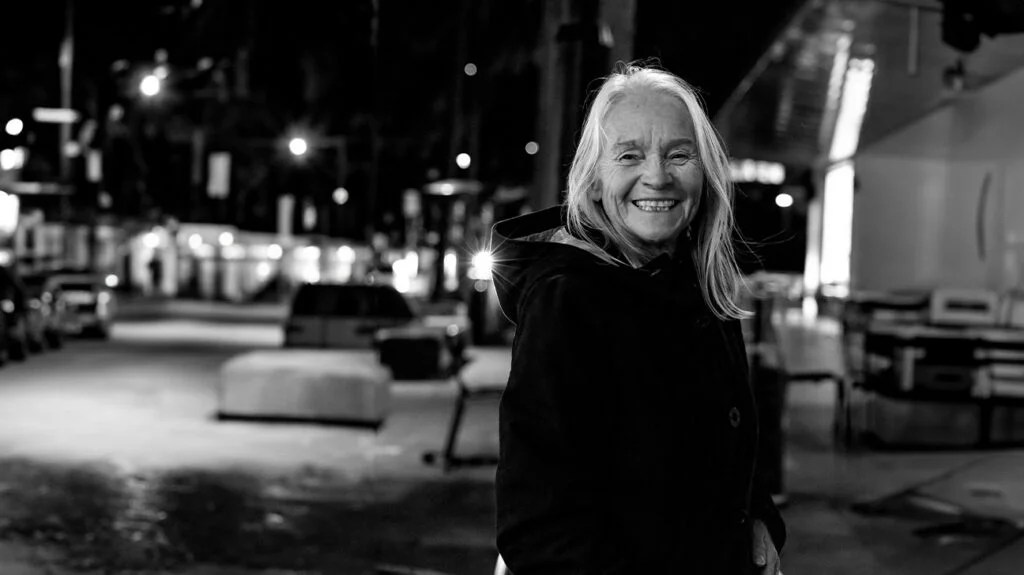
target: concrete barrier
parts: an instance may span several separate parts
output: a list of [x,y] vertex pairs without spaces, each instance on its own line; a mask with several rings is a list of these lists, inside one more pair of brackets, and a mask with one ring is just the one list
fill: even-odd
[[369,350],[322,350],[282,349],[250,352],[231,358],[222,365],[220,371],[217,416],[222,419],[251,419],[309,421],[377,427],[386,419],[390,406],[390,373],[378,361],[376,352]]

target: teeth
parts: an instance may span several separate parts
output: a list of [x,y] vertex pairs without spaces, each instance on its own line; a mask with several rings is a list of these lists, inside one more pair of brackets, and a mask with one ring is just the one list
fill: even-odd
[[655,212],[666,212],[672,209],[678,202],[677,200],[639,200],[631,202],[642,211]]

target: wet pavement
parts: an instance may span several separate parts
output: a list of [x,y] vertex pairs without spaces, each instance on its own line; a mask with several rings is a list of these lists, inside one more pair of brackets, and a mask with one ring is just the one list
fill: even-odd
[[490,483],[473,479],[405,482],[375,481],[341,487],[327,471],[308,468],[289,475],[261,476],[243,473],[180,470],[147,474],[123,474],[110,467],[90,466],[71,467],[20,460],[0,461],[0,539],[46,549],[50,565],[77,571],[110,573],[181,571],[199,565],[235,566],[247,570],[281,570],[320,573],[410,573],[428,569],[445,573],[486,573],[493,568],[495,556],[491,548],[492,490]]
[[[492,467],[470,468],[446,473],[421,461],[422,453],[441,447],[456,391],[448,381],[393,384],[392,412],[378,432],[333,425],[222,421],[216,419],[218,367],[234,354],[280,346],[280,329],[275,325],[223,323],[220,318],[207,324],[195,319],[137,320],[116,325],[110,341],[70,340],[66,348],[0,369],[0,575],[56,575],[114,573],[179,573],[188,575],[383,574],[440,573],[454,575],[494,572]],[[467,415],[467,429],[459,448],[468,454],[496,449],[495,404],[476,405]]]
[[[212,417],[217,365],[241,349],[276,347],[280,333],[249,325],[198,326],[193,323],[139,321],[116,330],[111,342],[72,342],[50,362],[38,358],[0,370],[0,575],[48,575],[145,573],[197,575],[364,575],[484,575],[494,572],[492,467],[462,468],[446,473],[421,461],[422,452],[441,447],[455,392],[445,385],[396,384],[394,410],[379,433],[335,427],[216,422]],[[835,389],[828,382],[791,384],[785,402],[784,514],[791,534],[782,559],[786,575],[1020,575],[1024,559],[1024,526],[1011,519],[1024,516],[1024,493],[1019,489],[1024,450],[847,451],[835,446],[831,434]],[[459,445],[461,453],[493,452],[496,446],[496,405],[484,403],[470,408]],[[498,354],[470,364],[471,379],[500,380],[507,365]]]

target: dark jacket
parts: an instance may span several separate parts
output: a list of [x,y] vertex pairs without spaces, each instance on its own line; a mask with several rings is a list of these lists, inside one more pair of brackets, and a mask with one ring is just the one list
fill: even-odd
[[688,249],[680,249],[677,258],[661,256],[640,269],[605,263],[563,229],[564,215],[559,207],[498,223],[494,228],[495,284],[503,312],[517,325],[509,381],[500,405],[500,460],[496,477],[497,547],[514,575],[555,574],[736,574],[752,572],[751,518],[765,521],[779,550],[784,542],[786,529],[767,492],[753,488],[758,425],[739,322],[717,320],[703,301]]

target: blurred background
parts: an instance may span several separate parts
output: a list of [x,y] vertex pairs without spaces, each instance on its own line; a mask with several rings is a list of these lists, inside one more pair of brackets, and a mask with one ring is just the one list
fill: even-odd
[[589,93],[616,63],[649,58],[696,85],[731,154],[740,263],[747,282],[744,329],[761,410],[763,474],[792,526],[785,573],[1018,573],[1024,558],[1024,452],[1024,111],[1024,4],[1009,0],[728,0],[686,3],[663,0],[370,0],[269,2],[236,0],[39,0],[3,6],[0,40],[0,406],[0,572],[70,572],[487,573],[494,570],[491,487],[497,443],[496,402],[505,381],[514,327],[500,314],[490,280],[489,230],[495,221],[559,204]]
[[[88,7],[54,1],[12,7],[7,19],[13,26],[3,40],[3,170],[0,186],[6,193],[5,259],[29,269],[85,268],[116,275],[119,291],[244,302],[265,295],[267,286],[324,278],[342,279],[399,264],[413,291],[460,291],[414,280],[453,259],[459,276],[485,241],[492,221],[558,202],[588,88],[616,62],[651,56],[701,88],[712,114],[719,110],[800,3],[744,4],[742,18],[729,6],[682,7],[660,2],[480,3],[353,2],[289,6],[247,2],[114,2]],[[774,185],[798,181],[802,167],[773,166]],[[800,246],[793,245],[787,268],[802,266]],[[785,226],[803,237],[802,219]],[[777,222],[758,234],[779,232]]]

